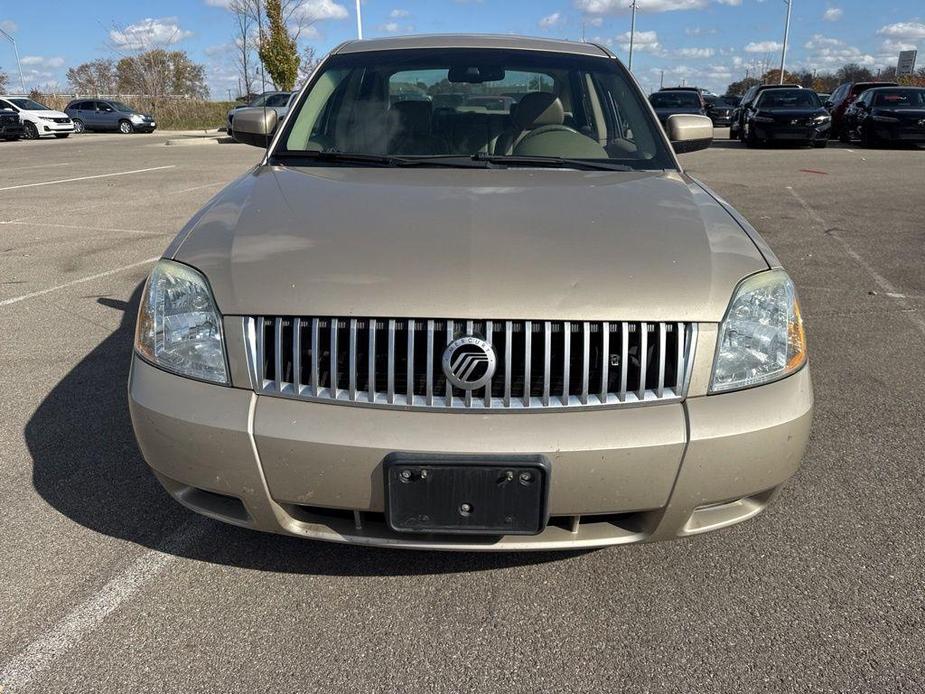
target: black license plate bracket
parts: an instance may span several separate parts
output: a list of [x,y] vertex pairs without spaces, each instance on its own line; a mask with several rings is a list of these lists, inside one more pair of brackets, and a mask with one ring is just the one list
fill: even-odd
[[384,460],[386,519],[392,530],[404,533],[468,534],[473,535],[534,535],[543,531],[548,520],[547,506],[550,472],[549,462],[542,456],[446,456],[419,454],[392,454]]

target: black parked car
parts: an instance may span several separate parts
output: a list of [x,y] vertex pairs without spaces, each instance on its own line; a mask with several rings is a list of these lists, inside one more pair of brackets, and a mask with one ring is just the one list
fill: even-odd
[[706,104],[706,115],[711,118],[715,127],[725,127],[730,125],[732,121],[732,115],[736,107],[737,103],[732,103],[726,96],[704,95],[704,100]]
[[866,90],[845,111],[843,121],[843,132],[849,140],[859,140],[864,146],[873,146],[886,143],[905,143],[916,144],[925,143],[925,88],[905,87],[880,87]]
[[7,141],[14,141],[19,139],[24,136],[24,129],[19,115],[15,110],[0,108],[0,138]]
[[745,107],[743,115],[743,135],[747,146],[756,146],[761,143],[782,142],[797,144],[809,144],[820,149],[827,145],[831,117],[825,109],[815,92],[807,89],[792,88],[767,90],[760,94],[758,98]]
[[650,95],[649,100],[659,120],[664,128],[669,117],[678,114],[706,115],[700,94],[693,90],[663,90]]
[[764,84],[762,85],[755,85],[748,89],[733,112],[729,135],[730,139],[742,139],[744,142],[744,117],[747,109],[764,91],[778,89],[801,89],[800,85],[784,85]]

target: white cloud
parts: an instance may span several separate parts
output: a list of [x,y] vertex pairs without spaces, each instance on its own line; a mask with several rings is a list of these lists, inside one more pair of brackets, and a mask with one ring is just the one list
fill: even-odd
[[[637,10],[644,12],[661,12],[698,9],[704,8],[708,5],[708,0],[637,0]],[[601,15],[616,14],[626,12],[632,6],[632,0],[574,0],[574,4],[577,9],[589,15]]]
[[841,19],[843,14],[843,10],[839,8],[835,7],[828,7],[823,14],[823,19],[826,21],[833,22],[837,21]]
[[230,4],[230,0],[205,0],[206,4],[210,6],[223,8],[227,9]]
[[350,15],[347,9],[342,5],[332,0],[306,0],[297,9],[292,16],[308,22],[328,20],[340,20],[348,18]]
[[876,33],[895,39],[916,40],[925,39],[925,23],[911,21],[909,22],[901,22],[881,27]]
[[[634,38],[633,46],[634,52],[646,52],[656,54],[660,52],[661,46],[656,31],[636,31]],[[616,38],[620,46],[624,51],[628,51],[630,47],[630,32],[625,32]]]
[[410,12],[406,10],[397,8],[392,10],[391,10],[389,14],[389,18],[394,19],[406,18],[406,17],[410,16]]
[[49,57],[26,55],[21,60],[21,64],[25,66],[30,66],[53,69],[62,67],[65,63],[64,57]]
[[780,51],[782,48],[782,44],[775,41],[762,41],[758,42],[750,42],[744,47],[744,51],[750,53],[763,53]]
[[396,22],[388,22],[378,26],[379,30],[388,33],[395,33],[399,31],[401,26]]
[[742,0],[716,0],[719,4],[731,6],[739,6],[742,4]]
[[601,27],[604,21],[602,17],[591,17],[587,22],[590,26],[597,27]]
[[822,48],[829,48],[843,46],[844,42],[838,39],[830,37],[827,37],[821,34],[815,34],[804,44],[804,48],[810,50],[814,50]]
[[15,33],[18,29],[18,25],[14,21],[9,19],[0,20],[0,28],[10,34]]
[[681,57],[690,58],[703,59],[712,57],[715,53],[714,48],[683,48],[675,50],[675,54]]
[[540,19],[537,25],[542,28],[551,28],[559,24],[562,18],[560,12],[555,12],[551,14]]
[[716,34],[717,30],[715,28],[711,28],[707,29],[702,27],[696,26],[691,27],[686,27],[684,31],[687,36],[698,36],[710,34]]
[[119,48],[132,50],[145,49],[152,47],[175,44],[192,35],[192,33],[181,28],[176,17],[167,17],[157,19],[147,18],[135,24],[130,25],[120,30],[115,28],[109,32],[109,37],[113,44]]
[[896,56],[900,51],[914,50],[917,48],[916,44],[889,39],[885,39],[881,45],[881,52],[890,57]]

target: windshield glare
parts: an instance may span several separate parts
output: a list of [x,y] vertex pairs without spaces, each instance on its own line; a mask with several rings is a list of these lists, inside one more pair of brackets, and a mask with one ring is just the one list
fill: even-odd
[[757,108],[822,108],[821,103],[816,93],[807,89],[782,90],[778,89],[763,92],[758,101]]
[[14,98],[8,100],[18,107],[24,110],[50,110],[48,107],[30,99],[26,98]]
[[472,157],[480,155],[548,157],[613,161],[641,169],[674,168],[674,163],[638,91],[615,60],[569,54],[489,49],[426,49],[338,54],[329,60],[298,104],[273,154],[321,151],[361,154],[430,157]]

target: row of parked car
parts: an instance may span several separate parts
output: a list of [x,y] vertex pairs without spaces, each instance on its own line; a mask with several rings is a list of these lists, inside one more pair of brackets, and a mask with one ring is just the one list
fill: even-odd
[[731,139],[739,139],[749,146],[779,142],[825,147],[830,139],[838,139],[845,143],[857,141],[868,147],[890,143],[925,144],[925,88],[899,86],[894,82],[857,82],[841,84],[832,94],[820,94],[797,85],[757,85],[750,88],[743,97],[710,95],[695,87],[668,87],[650,95],[650,101],[663,125],[671,115],[689,113],[709,116],[716,127],[729,126]]
[[0,96],[0,139],[11,141],[21,139],[35,139],[46,137],[66,138],[73,133],[81,133],[87,131],[111,131],[129,134],[136,132],[153,132],[158,125],[153,117],[117,100],[103,99],[73,99],[62,112],[54,110],[26,96]]

